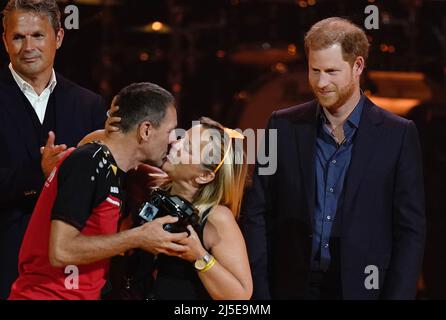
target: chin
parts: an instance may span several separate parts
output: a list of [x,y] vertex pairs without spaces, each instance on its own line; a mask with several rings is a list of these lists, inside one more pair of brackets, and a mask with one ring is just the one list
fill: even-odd
[[323,97],[318,96],[318,100],[320,105],[325,108],[330,110],[334,110],[338,108],[341,104],[342,106],[341,98],[338,96],[329,98]]
[[322,99],[318,99],[320,105],[326,109],[332,110],[330,109],[335,109],[337,104],[337,101],[325,101]]
[[142,162],[142,164],[148,166],[152,167],[156,167],[158,168],[160,167],[162,163],[161,161],[146,160]]
[[41,68],[37,67],[33,65],[24,65],[22,64],[19,70],[26,76],[29,77],[31,77],[41,73],[42,72]]
[[172,171],[172,167],[171,163],[170,163],[167,161],[165,161],[160,167],[164,172],[168,173]]

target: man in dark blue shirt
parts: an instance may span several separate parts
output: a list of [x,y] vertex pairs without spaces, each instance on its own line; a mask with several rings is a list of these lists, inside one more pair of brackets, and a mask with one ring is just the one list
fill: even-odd
[[[317,99],[304,104],[274,112],[269,120],[268,129],[277,129],[277,169],[273,175],[261,175],[262,164],[257,164],[251,189],[247,197],[241,217],[249,255],[254,283],[253,299],[414,299],[416,292],[416,285],[421,267],[425,240],[425,216],[421,153],[417,131],[412,122],[392,114],[380,108],[361,93],[360,80],[368,54],[369,44],[365,32],[349,21],[341,18],[328,18],[315,24],[305,36],[305,45],[308,61],[309,82]],[[276,143],[266,135],[265,150],[270,150],[269,143]]]
[[319,115],[316,144],[316,158],[315,162],[316,174],[316,199],[313,242],[312,253],[312,271],[327,271],[330,263],[330,240],[333,223],[339,203],[341,199],[345,177],[350,163],[355,135],[360,122],[360,118],[363,107],[364,97],[362,96],[355,108],[348,117],[342,126],[343,133],[343,137],[337,137],[331,129],[330,125],[323,108],[319,105],[318,114]]

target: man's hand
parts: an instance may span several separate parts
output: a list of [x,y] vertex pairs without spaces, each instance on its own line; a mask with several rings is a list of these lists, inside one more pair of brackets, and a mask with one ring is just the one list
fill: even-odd
[[190,236],[179,241],[179,244],[185,245],[188,249],[188,250],[179,255],[179,257],[190,262],[193,262],[202,257],[206,254],[206,250],[203,246],[200,240],[198,235],[194,229],[191,225],[188,225],[187,227],[190,233]]
[[55,136],[54,132],[50,131],[48,135],[48,139],[45,146],[40,148],[40,151],[42,155],[41,162],[41,167],[46,179],[51,172],[58,163],[64,156],[66,152],[75,149],[71,148],[67,150],[67,146],[65,144],[59,145],[54,144],[55,140]]
[[139,247],[144,250],[153,253],[153,254],[162,253],[167,255],[178,256],[190,249],[186,246],[175,243],[185,239],[189,235],[185,232],[181,233],[171,233],[164,230],[163,225],[177,222],[178,218],[170,216],[163,216],[165,217],[158,218],[139,227],[140,229],[140,243]]
[[119,110],[119,106],[115,106],[115,98],[112,102],[110,109],[107,112],[107,119],[105,125],[105,134],[107,135],[113,132],[117,132],[121,129],[115,125],[121,121],[121,117],[119,117],[113,116],[114,113]]

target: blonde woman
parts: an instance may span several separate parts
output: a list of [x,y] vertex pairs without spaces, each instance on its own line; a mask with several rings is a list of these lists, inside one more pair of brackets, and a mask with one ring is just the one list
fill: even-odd
[[[163,188],[168,190],[171,194],[180,196],[191,202],[199,211],[199,225],[196,231],[189,225],[190,236],[180,243],[190,248],[179,257],[163,255],[157,256],[157,269],[153,290],[153,299],[250,299],[252,292],[252,279],[244,239],[237,223],[247,170],[242,143],[243,135],[233,130],[224,128],[219,124],[207,118],[202,118],[199,125],[191,128],[184,138],[173,143],[169,154],[162,168],[168,174],[169,182],[164,184]],[[193,151],[196,145],[200,146],[200,163],[193,163]],[[222,139],[210,139],[210,132],[217,133]]]

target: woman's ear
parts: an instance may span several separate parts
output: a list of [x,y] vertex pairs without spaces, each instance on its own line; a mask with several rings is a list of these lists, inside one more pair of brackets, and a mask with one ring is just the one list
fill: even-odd
[[203,170],[201,174],[197,177],[195,178],[195,182],[201,185],[202,184],[206,184],[214,180],[215,178],[215,173],[209,170]]

